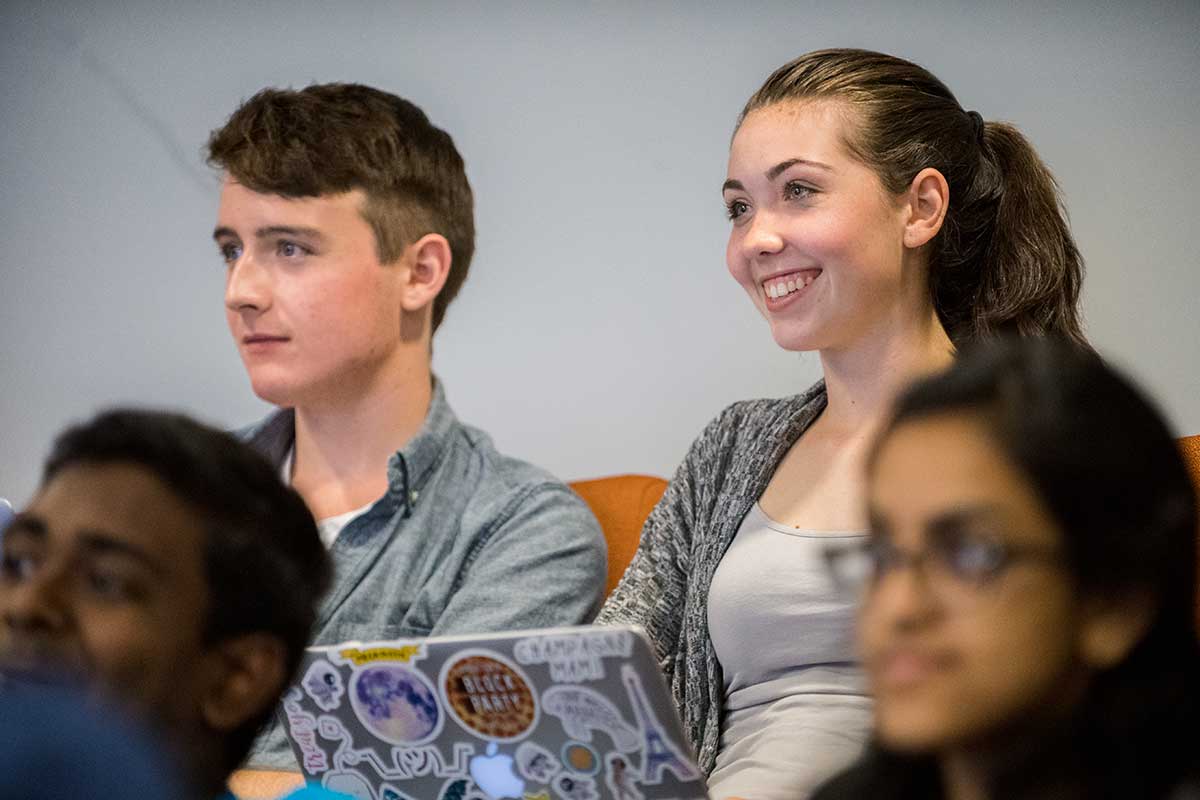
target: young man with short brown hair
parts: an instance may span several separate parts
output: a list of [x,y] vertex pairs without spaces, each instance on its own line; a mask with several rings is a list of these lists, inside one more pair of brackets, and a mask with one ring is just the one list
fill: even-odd
[[[451,139],[411,103],[380,90],[353,84],[326,84],[295,91],[266,89],[245,102],[209,140],[209,162],[225,172],[214,238],[227,267],[226,316],[256,395],[281,408],[247,433],[248,440],[270,458],[311,507],[336,566],[335,584],[319,611],[315,643],[446,634],[582,623],[591,619],[602,596],[606,553],[600,528],[588,509],[566,486],[535,466],[498,454],[487,435],[456,420],[432,371],[432,337],[466,276],[474,246],[473,202],[463,163]],[[251,766],[295,767],[278,727],[259,741]]]

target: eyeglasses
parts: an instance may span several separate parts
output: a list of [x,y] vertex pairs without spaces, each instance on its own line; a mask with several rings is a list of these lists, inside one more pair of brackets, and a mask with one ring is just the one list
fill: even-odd
[[827,549],[824,555],[832,577],[839,588],[860,593],[871,591],[887,574],[909,566],[918,571],[930,587],[972,591],[981,589],[1019,562],[1058,563],[1062,556],[1056,548],[1011,543],[998,534],[936,529],[926,533],[927,546],[913,553],[897,547],[888,536],[875,534],[855,546]]

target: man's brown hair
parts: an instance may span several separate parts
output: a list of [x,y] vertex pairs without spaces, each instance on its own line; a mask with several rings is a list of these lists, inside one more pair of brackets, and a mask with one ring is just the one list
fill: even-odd
[[405,247],[427,233],[439,233],[447,238],[453,258],[449,276],[433,304],[432,329],[436,330],[466,277],[474,249],[473,197],[462,159],[449,135],[432,124],[421,109],[400,97],[360,84],[333,83],[312,85],[300,90],[264,89],[242,104],[222,127],[212,132],[207,143],[207,163],[226,171],[232,179],[253,191],[290,197],[313,197],[362,189],[367,197],[362,213],[375,234],[378,258],[383,263],[392,263],[403,254]]

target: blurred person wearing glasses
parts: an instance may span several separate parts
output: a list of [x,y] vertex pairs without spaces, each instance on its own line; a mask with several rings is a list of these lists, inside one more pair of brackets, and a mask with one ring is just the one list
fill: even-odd
[[994,343],[960,359],[949,371],[916,384],[903,394],[868,463],[869,536],[863,542],[828,553],[835,580],[863,591],[857,633],[875,702],[874,741],[859,762],[818,791],[819,800],[842,798],[1200,798],[1200,751],[1193,732],[1200,710],[1200,655],[1196,635],[1196,499],[1168,426],[1144,396],[1093,353],[1063,343],[1035,339]]

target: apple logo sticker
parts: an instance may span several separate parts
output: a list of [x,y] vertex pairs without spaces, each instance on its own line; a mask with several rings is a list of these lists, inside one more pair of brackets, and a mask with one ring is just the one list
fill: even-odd
[[524,792],[524,782],[513,770],[514,759],[509,755],[497,753],[497,746],[494,741],[487,745],[486,755],[475,755],[469,763],[469,774],[479,788],[493,800],[504,798],[521,799]]

